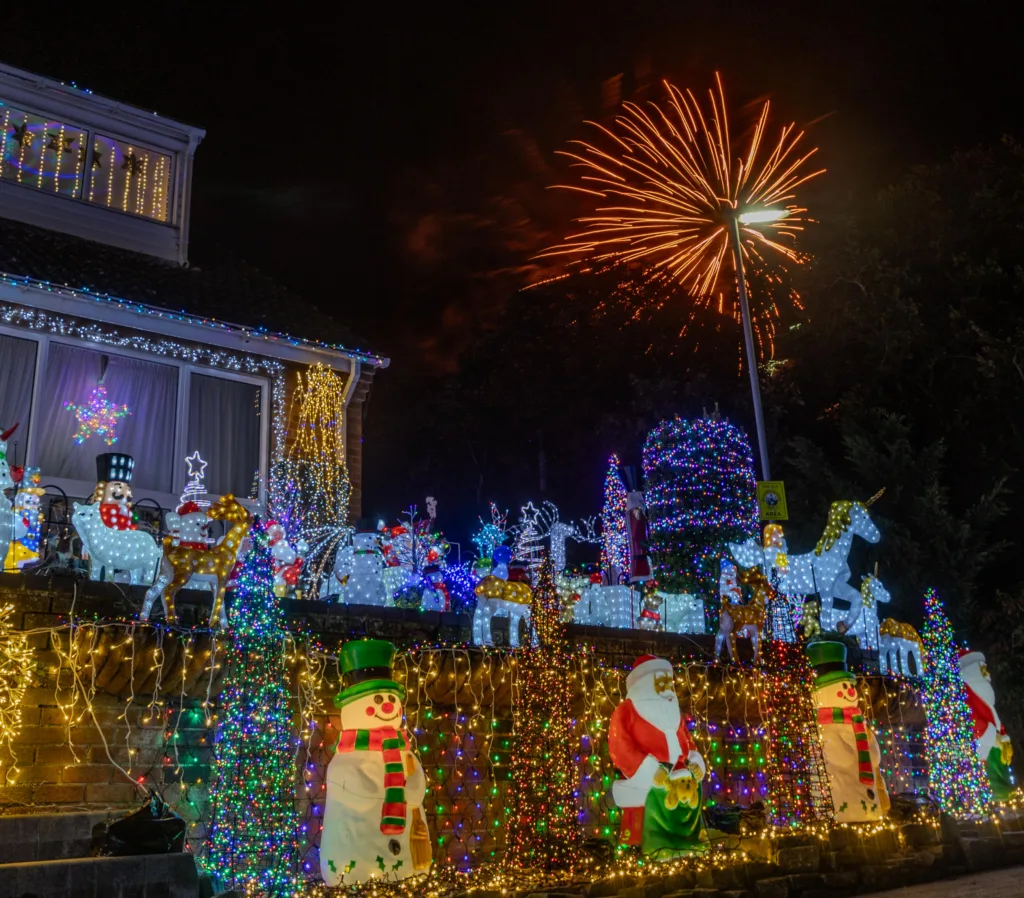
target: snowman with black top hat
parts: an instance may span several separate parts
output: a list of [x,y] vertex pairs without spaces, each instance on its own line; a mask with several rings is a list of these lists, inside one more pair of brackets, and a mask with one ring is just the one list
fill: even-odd
[[341,649],[341,666],[346,686],[334,700],[340,711],[340,734],[337,750],[327,769],[327,788],[320,852],[321,875],[328,886],[348,885],[373,879],[396,881],[428,870],[431,863],[431,845],[423,810],[426,786],[423,767],[412,751],[403,723],[405,688],[392,678],[395,647],[387,641],[368,639],[348,642]]

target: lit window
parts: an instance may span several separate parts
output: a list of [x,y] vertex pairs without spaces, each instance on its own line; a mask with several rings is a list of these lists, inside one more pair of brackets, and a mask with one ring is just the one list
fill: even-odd
[[239,497],[249,497],[260,466],[261,407],[262,393],[260,386],[247,382],[192,373],[190,380],[187,440],[188,451],[198,450],[202,458],[208,462],[205,484],[209,492],[219,495],[230,493]]
[[[172,492],[175,470],[174,446],[178,368],[142,359],[105,353],[91,349],[51,342],[37,402],[33,439],[35,462],[46,476],[92,482],[96,480],[96,455],[113,450],[132,456],[135,462],[133,486],[163,492]],[[115,421],[116,441],[108,446],[101,435],[94,433],[83,439],[75,437],[80,433],[80,420],[74,409],[88,407],[101,384],[105,393],[102,399],[120,408],[127,406],[127,413]]]
[[87,150],[88,132],[81,128],[4,104],[0,101],[0,122],[2,126],[2,158],[0,162],[0,179],[64,196],[78,198],[82,196]]
[[162,221],[168,218],[168,196],[172,160],[170,156],[124,141],[96,134],[92,140],[92,157],[88,196],[89,202]]
[[18,423],[19,427],[11,437],[8,450],[8,460],[13,464],[23,464],[27,445],[34,376],[35,372],[37,347],[36,341],[23,339],[0,334],[0,433]]

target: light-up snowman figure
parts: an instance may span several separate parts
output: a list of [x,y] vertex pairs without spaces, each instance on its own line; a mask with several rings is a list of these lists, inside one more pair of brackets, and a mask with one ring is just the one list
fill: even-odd
[[373,879],[397,881],[430,869],[431,843],[423,810],[426,782],[423,767],[413,752],[403,722],[405,688],[393,680],[391,671],[395,647],[386,641],[370,639],[346,642],[341,651],[341,666],[347,685],[334,701],[340,709],[340,736],[336,751],[327,768],[325,809],[320,845],[320,870],[326,886],[348,885]]
[[807,644],[806,650],[816,675],[813,686],[813,695],[817,710],[824,759],[829,778],[836,821],[842,823],[858,823],[878,821],[886,815],[891,804],[880,770],[881,752],[876,738],[860,706],[856,675],[846,669],[846,644],[832,641],[818,641]]

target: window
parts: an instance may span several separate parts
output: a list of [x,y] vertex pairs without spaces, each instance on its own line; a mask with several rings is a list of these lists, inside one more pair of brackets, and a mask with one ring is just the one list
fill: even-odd
[[37,342],[0,334],[0,433],[18,423],[20,428],[10,437],[9,452],[9,461],[20,464],[24,462],[28,441],[29,421],[36,364]]
[[0,180],[10,181],[63,196],[81,198],[86,161],[88,132],[81,128],[0,103],[0,121],[3,125],[0,167]]
[[205,485],[210,493],[218,495],[231,493],[242,498],[250,495],[253,482],[260,469],[260,447],[262,391],[260,386],[252,383],[193,373],[190,377],[187,448],[189,453],[197,449],[202,458],[207,461]]
[[[33,454],[44,475],[90,482],[96,481],[96,456],[109,450],[132,455],[136,460],[133,486],[168,493],[173,491],[176,471],[174,460],[178,367],[55,342],[50,342],[37,403]],[[101,437],[94,435],[78,443],[74,438],[79,424],[75,412],[64,405],[87,406],[101,382],[108,402],[128,406],[128,414],[115,422],[116,443],[108,447]]]
[[170,155],[114,137],[89,133],[86,129],[8,105],[0,99],[0,181],[11,182],[164,222],[168,221],[173,160]]
[[170,156],[123,141],[97,134],[93,139],[93,146],[88,197],[89,202],[163,221],[168,218],[168,196],[172,161]]

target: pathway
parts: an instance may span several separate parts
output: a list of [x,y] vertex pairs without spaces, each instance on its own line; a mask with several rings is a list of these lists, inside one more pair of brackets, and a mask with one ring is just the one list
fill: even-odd
[[1020,898],[1024,893],[1024,867],[1016,867],[1001,870],[967,875],[948,880],[918,885],[882,892],[872,893],[873,898]]

